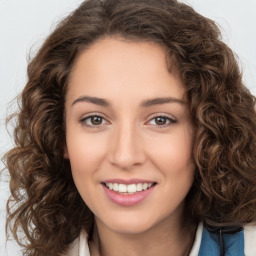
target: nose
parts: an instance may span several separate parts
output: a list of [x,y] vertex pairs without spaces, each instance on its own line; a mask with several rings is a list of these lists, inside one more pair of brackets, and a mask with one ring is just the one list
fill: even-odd
[[112,165],[116,166],[121,169],[127,170],[135,166],[142,165],[145,160],[145,154],[141,137],[138,130],[132,125],[126,123],[114,129],[113,135],[110,139],[110,142],[108,156],[109,161]]

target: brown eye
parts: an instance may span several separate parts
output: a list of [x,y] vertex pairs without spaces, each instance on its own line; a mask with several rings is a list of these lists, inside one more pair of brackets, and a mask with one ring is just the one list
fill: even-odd
[[166,116],[157,116],[153,118],[149,121],[150,126],[151,125],[153,125],[157,127],[164,127],[172,125],[176,123],[178,121],[176,120]]
[[155,123],[158,125],[165,125],[167,121],[167,118],[163,117],[156,117],[155,119]]
[[81,119],[80,121],[83,126],[86,126],[90,128],[99,128],[103,125],[107,123],[107,122],[102,116],[96,115],[91,115]]
[[98,125],[102,124],[102,119],[103,121],[102,117],[96,116],[92,116],[94,117],[90,117],[92,125]]

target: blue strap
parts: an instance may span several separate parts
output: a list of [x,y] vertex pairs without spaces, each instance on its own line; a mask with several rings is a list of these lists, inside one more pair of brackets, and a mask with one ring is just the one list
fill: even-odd
[[[203,231],[202,238],[199,252],[198,256],[220,256],[220,235],[217,233],[210,233],[204,226]],[[224,244],[225,256],[244,256],[244,232],[242,229],[241,231],[231,234],[222,234]]]

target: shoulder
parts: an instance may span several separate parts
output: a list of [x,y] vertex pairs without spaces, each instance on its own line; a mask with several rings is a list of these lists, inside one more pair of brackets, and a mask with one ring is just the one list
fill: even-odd
[[256,254],[256,224],[252,225],[245,225],[244,227],[244,231],[245,249],[245,256],[255,256]]
[[80,241],[79,237],[73,241],[69,246],[67,251],[64,253],[60,255],[62,256],[79,256],[79,239]]
[[71,243],[66,253],[61,256],[90,256],[90,255],[87,236],[86,232],[83,229],[80,233],[79,237]]
[[189,255],[190,256],[197,256],[198,254],[201,242],[203,230],[203,224],[204,223],[200,222],[197,229],[195,238],[193,246]]
[[[86,231],[82,230],[79,237],[69,246],[67,253],[62,255],[63,256],[90,256],[90,255]],[[254,225],[245,225],[244,228],[244,255],[247,256],[255,256],[256,254],[256,224]],[[203,229],[203,225],[204,224],[200,223],[197,230],[196,235],[195,241],[193,247],[191,251],[190,256],[196,256],[198,255],[202,237]]]
[[[243,232],[239,234],[241,235],[235,236],[228,236],[229,243],[233,244],[233,249],[237,250],[236,246],[237,247],[239,243],[242,247],[244,252],[244,256],[255,256],[256,254],[256,224],[253,225],[245,225],[243,228]],[[198,227],[195,239],[194,245],[191,251],[190,256],[206,255],[207,252],[208,254],[210,249],[217,252],[210,254],[213,255],[218,255],[219,247],[219,245],[212,236],[207,233],[202,223],[200,223]]]

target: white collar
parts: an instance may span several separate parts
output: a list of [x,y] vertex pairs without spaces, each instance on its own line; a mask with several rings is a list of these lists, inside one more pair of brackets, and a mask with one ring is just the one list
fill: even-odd
[[[69,248],[67,253],[62,256],[90,256],[90,252],[88,242],[88,237],[85,231],[83,230],[82,230],[79,237],[71,244]],[[256,240],[256,228],[255,224],[253,225],[248,225],[244,226],[245,251],[244,251],[246,256],[255,256],[256,254],[256,248],[255,244]],[[197,256],[199,252],[202,236],[203,229],[203,225],[201,222],[198,226],[194,243],[191,251],[189,255],[190,256]]]
[[[90,256],[90,253],[88,241],[88,236],[84,230],[82,230],[79,237],[72,243],[68,250],[67,254],[63,255],[64,256]],[[203,224],[201,222],[198,226],[194,243],[191,251],[189,255],[190,256],[197,256],[199,251],[201,240],[203,228]]]
[[203,228],[203,224],[201,221],[198,226],[195,238],[195,240],[190,253],[189,256],[198,256],[199,251],[202,237]]

